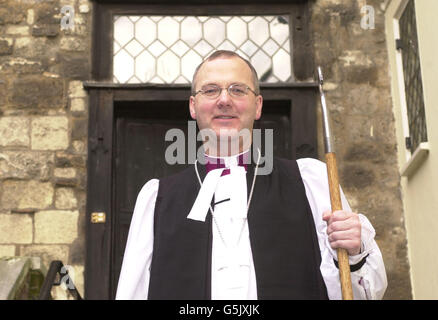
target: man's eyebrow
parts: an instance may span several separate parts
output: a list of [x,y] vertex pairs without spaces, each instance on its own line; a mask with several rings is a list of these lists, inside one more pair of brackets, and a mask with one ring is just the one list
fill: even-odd
[[219,86],[217,83],[213,82],[207,82],[209,83],[205,83],[201,86],[203,87],[208,85],[212,85]]
[[[202,87],[209,85],[219,86],[220,88],[220,85],[218,83],[214,82],[207,82],[209,83],[202,84],[201,88]],[[227,86],[234,85],[242,85],[246,86],[246,84],[245,83],[236,81],[237,82],[232,82]]]

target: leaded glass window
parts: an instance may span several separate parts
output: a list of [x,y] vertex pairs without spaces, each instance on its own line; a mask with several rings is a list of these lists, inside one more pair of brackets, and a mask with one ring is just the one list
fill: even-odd
[[200,62],[215,50],[222,49],[234,51],[251,61],[257,71],[261,82],[275,83],[293,81],[291,63],[289,21],[289,16],[140,16],[124,15],[114,17],[113,62],[113,82],[118,83],[190,83],[195,69]]
[[407,145],[413,153],[420,143],[427,141],[427,130],[426,126],[424,105],[422,81],[418,44],[414,1],[410,0],[405,9],[399,21],[400,31],[400,38],[402,53],[403,70],[404,76],[406,103],[407,107],[409,130],[409,137]]

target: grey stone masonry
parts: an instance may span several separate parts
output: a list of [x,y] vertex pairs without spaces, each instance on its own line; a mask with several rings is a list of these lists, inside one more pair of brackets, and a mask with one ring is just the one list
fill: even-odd
[[[85,0],[27,0],[23,1],[9,0],[0,0],[0,255],[38,255],[47,265],[52,260],[61,260],[65,265],[74,264],[76,270],[83,270],[85,254],[76,254],[85,251],[85,241],[79,238],[85,234],[83,223],[85,214],[84,195],[86,188],[87,139],[88,123],[88,96],[81,83],[90,78],[92,2]],[[74,28],[62,28],[61,21],[65,15],[62,9],[66,5],[74,8]],[[79,271],[77,282],[82,284],[78,289],[83,294],[83,272]],[[23,260],[16,259],[17,266]],[[70,252],[77,252],[72,258]]]
[[[388,286],[384,299],[412,299],[409,271],[406,231],[404,226],[401,188],[397,160],[397,148],[394,118],[392,109],[388,59],[386,45],[383,4],[381,0],[318,0],[311,2],[313,35],[316,58],[315,65],[321,65],[324,72],[327,105],[331,116],[332,129],[341,185],[353,210],[364,214],[372,223],[376,231],[376,240],[382,252],[388,278]],[[374,25],[364,28],[362,23],[364,16],[360,11],[366,4],[374,9]],[[325,152],[321,149],[321,159]]]

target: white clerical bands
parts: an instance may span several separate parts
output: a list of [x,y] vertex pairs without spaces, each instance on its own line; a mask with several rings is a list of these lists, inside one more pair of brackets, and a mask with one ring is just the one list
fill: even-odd
[[[190,219],[204,222],[207,214],[214,194],[218,183],[223,171],[226,169],[224,168],[218,168],[220,169],[211,170],[206,176],[203,182],[202,182],[200,190],[197,197],[187,218]],[[197,165],[195,162],[195,170]]]
[[[190,219],[204,222],[209,209],[213,211],[210,205],[214,194],[222,174],[226,168],[220,168],[209,171],[202,182],[197,168],[197,161],[195,161],[194,167],[201,187],[196,199],[187,218]],[[233,185],[239,190],[246,190],[246,172],[244,167],[238,166],[237,161],[232,165],[230,167],[230,176],[234,181]],[[236,203],[235,208],[237,209],[235,213],[236,217],[246,217],[251,200],[257,174],[257,172],[261,156],[260,149],[258,149],[258,157],[255,169],[252,185],[247,203]],[[231,197],[230,201],[234,202],[239,201]],[[242,207],[246,205],[246,209]]]

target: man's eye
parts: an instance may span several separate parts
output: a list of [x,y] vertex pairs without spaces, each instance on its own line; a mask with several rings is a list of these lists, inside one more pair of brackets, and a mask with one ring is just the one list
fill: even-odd
[[216,88],[208,88],[203,90],[204,94],[209,95],[213,95],[217,93],[218,91],[218,89]]
[[232,87],[231,90],[232,93],[236,95],[244,95],[245,93],[245,88],[241,87]]

